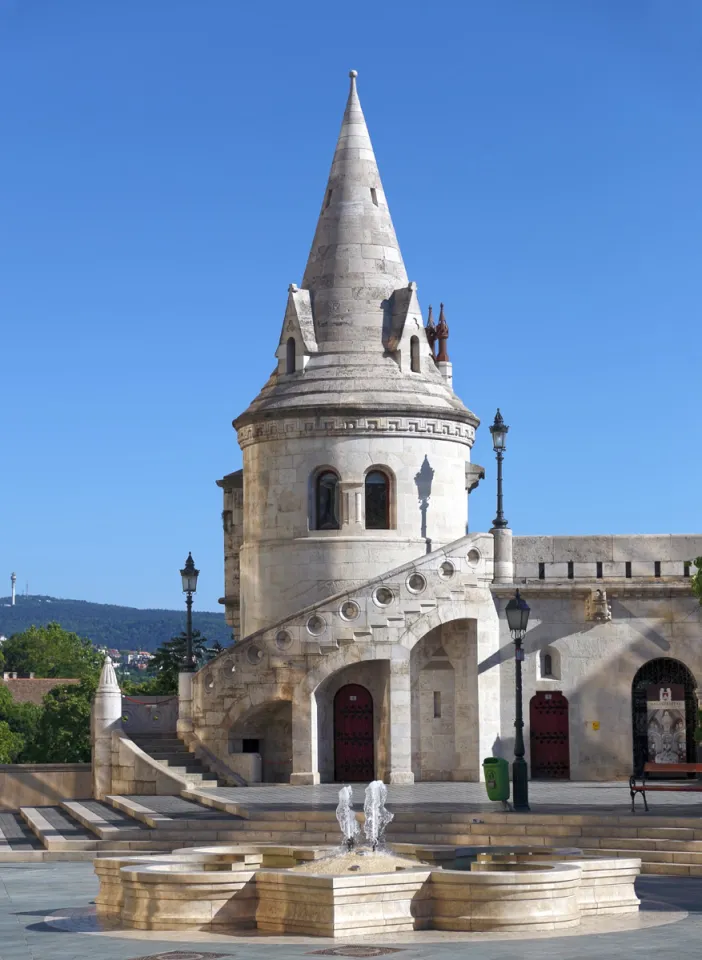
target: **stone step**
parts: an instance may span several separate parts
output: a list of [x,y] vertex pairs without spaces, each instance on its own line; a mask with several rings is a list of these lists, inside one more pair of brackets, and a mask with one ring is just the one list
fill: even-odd
[[97,849],[98,841],[94,834],[86,831],[84,827],[58,807],[44,806],[40,807],[20,807],[20,814],[28,826],[46,849],[51,851],[72,850],[93,851]]
[[182,833],[196,831],[203,833],[233,832],[238,830],[242,819],[179,797],[165,796],[110,796],[106,798],[109,804],[136,820],[159,832],[163,830],[177,831]]
[[91,799],[79,801],[63,801],[60,806],[65,812],[100,840],[129,841],[149,840],[153,832],[144,824],[132,818],[111,806]]
[[5,855],[27,853],[39,853],[42,848],[41,842],[36,836],[19,813],[2,811],[0,815],[0,854],[6,859]]

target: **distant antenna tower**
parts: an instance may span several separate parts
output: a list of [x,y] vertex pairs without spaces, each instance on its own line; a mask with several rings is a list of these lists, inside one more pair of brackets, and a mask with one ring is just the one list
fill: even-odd
[[25,597],[27,597],[27,599],[29,595],[28,582],[26,583],[25,592]]
[[11,605],[14,606],[16,601],[16,582],[17,578],[15,572],[12,572],[11,577]]

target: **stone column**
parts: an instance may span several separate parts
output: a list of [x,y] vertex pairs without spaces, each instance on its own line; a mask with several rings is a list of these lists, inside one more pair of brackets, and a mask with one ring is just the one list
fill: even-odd
[[410,662],[408,658],[401,660],[391,660],[389,676],[389,747],[387,780],[391,784],[414,784],[414,776],[411,766],[411,703]]
[[91,711],[92,770],[93,794],[95,799],[102,800],[112,792],[112,733],[122,728],[122,697],[111,658],[106,656]]
[[178,682],[178,708],[177,731],[179,736],[192,732],[193,728],[192,695],[192,685],[194,673],[183,671],[179,673]]
[[512,529],[506,528],[492,528],[491,532],[494,539],[494,582],[499,583],[512,583],[514,579],[514,574],[512,540]]
[[318,768],[318,748],[317,707],[315,695],[306,692],[297,693],[292,704],[292,772],[290,778],[290,783],[299,785],[320,784],[320,776]]

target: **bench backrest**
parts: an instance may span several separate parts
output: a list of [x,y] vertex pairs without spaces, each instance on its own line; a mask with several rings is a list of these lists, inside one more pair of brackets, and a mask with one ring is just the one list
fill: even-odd
[[677,774],[702,773],[702,763],[665,763],[645,762],[644,769],[644,773],[664,773]]

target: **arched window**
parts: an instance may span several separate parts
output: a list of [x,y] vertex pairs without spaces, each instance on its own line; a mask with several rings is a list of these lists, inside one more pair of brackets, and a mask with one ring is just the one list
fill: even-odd
[[382,470],[372,470],[365,477],[365,528],[370,529],[390,529],[390,479]]
[[339,529],[338,510],[338,485],[339,479],[336,473],[330,470],[326,470],[319,473],[316,479],[315,490],[315,528],[319,530],[334,530]]
[[294,373],[296,369],[296,343],[294,337],[290,337],[287,341],[286,348],[286,373],[289,374]]
[[543,658],[543,676],[548,677],[553,676],[552,661],[552,654],[546,653]]
[[420,372],[419,340],[417,336],[412,336],[410,340],[410,363],[412,372]]

